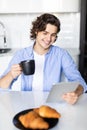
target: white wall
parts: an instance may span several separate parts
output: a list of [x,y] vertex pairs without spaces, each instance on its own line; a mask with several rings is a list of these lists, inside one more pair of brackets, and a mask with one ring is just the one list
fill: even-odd
[[[30,45],[29,42],[30,44],[29,34],[31,26],[31,22],[36,18],[36,16],[40,15],[40,13],[21,13],[17,14],[19,13],[15,14],[0,14],[0,21],[2,21],[5,26],[6,30],[6,34],[7,42],[8,47],[15,48],[19,48],[24,47]],[[55,44],[61,47],[68,48],[79,48],[79,40],[80,24],[80,13],[55,13],[56,16],[60,19],[61,23],[61,30],[58,36],[58,39],[56,43]],[[3,41],[0,41],[0,45],[1,43]]]
[[32,12],[30,13],[34,12],[32,13],[41,12],[78,12],[80,9],[80,1],[82,0],[0,0],[0,12],[3,13],[28,13]]

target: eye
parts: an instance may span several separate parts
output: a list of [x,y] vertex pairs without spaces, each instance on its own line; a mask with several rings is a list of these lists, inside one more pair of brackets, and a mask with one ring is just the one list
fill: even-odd
[[50,35],[55,38],[58,36],[55,34]]
[[43,35],[47,35],[47,32],[43,32]]

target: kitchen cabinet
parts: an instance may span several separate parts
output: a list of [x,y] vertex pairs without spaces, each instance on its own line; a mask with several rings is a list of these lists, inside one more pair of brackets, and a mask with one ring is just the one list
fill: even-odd
[[81,24],[80,39],[80,49],[79,64],[79,69],[82,75],[86,82],[87,82],[87,0],[82,0],[81,3]]
[[4,72],[7,67],[10,60],[11,60],[12,56],[8,55],[9,56],[4,55],[6,56],[0,56],[0,75]]
[[81,9],[79,8],[80,6],[80,0],[0,0],[0,13],[35,13],[39,12],[37,13],[50,12],[55,12],[53,13],[58,12],[77,12]]

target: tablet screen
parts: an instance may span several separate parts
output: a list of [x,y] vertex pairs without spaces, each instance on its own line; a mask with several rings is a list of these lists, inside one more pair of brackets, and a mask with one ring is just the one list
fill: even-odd
[[46,101],[47,102],[56,102],[63,101],[62,96],[64,93],[70,92],[74,91],[77,87],[79,83],[80,82],[62,82],[54,85],[53,86],[50,92]]

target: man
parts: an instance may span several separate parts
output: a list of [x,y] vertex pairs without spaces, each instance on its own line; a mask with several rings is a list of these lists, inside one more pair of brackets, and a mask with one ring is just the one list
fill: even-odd
[[[20,74],[21,76],[21,90],[26,91],[37,90],[46,91],[50,91],[54,83],[57,84],[55,83],[61,82],[61,76],[62,72],[64,73],[68,81],[77,81],[80,83],[75,91],[70,93],[67,93],[63,95],[63,99],[72,104],[74,104],[78,99],[81,94],[86,91],[87,87],[85,82],[81,76],[74,62],[71,57],[66,50],[63,49],[58,47],[59,46],[53,46],[53,43],[56,41],[58,32],[60,31],[60,23],[59,19],[55,16],[51,14],[45,13],[47,14],[43,14],[36,19],[36,20],[32,22],[32,26],[30,38],[33,40],[33,45],[29,47],[22,49],[15,54],[8,66],[8,67],[3,75],[0,80],[0,87],[5,88],[11,88],[14,83],[18,78]],[[26,59],[35,59],[35,73],[34,75],[26,76],[22,73],[22,70],[19,63],[24,60],[28,60]]]

